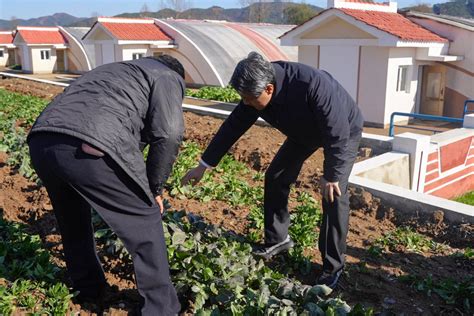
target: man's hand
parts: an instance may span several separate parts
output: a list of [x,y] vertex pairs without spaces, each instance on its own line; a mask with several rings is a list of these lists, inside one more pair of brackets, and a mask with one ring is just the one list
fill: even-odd
[[186,184],[196,185],[202,178],[206,169],[206,167],[200,164],[198,166],[188,171],[185,176],[181,179],[181,185],[188,185]]
[[162,199],[163,198],[159,195],[155,197],[155,199],[160,208],[160,211],[162,215],[164,211],[164,208]]
[[335,195],[337,196],[341,196],[341,192],[339,186],[339,182],[329,182],[323,177],[320,178],[320,183],[321,191],[323,198],[327,201],[333,203]]

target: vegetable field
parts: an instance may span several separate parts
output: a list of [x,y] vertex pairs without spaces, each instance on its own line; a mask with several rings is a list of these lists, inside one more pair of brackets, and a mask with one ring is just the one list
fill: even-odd
[[[379,314],[470,315],[474,312],[474,229],[471,225],[451,225],[445,222],[441,212],[430,218],[421,218],[414,209],[413,216],[404,216],[366,192],[351,189],[351,226],[348,239],[347,264],[340,287],[333,291],[325,287],[313,287],[315,278],[321,267],[321,260],[316,247],[321,216],[320,201],[317,185],[322,167],[322,155],[319,151],[309,159],[290,194],[291,226],[290,234],[297,244],[293,250],[268,262],[252,257],[251,244],[262,240],[263,224],[262,208],[264,172],[278,147],[285,139],[277,131],[263,127],[253,127],[212,172],[207,173],[199,187],[180,187],[179,180],[186,170],[196,164],[196,160],[220,124],[221,120],[186,113],[186,135],[179,156],[167,185],[166,200],[167,213],[164,220],[165,232],[172,278],[178,292],[184,315],[375,315]],[[48,198],[30,165],[25,138],[29,128],[48,100],[25,94],[38,87],[25,88],[19,93],[13,92],[5,79],[0,84],[0,205],[2,215],[0,222],[0,315],[24,313],[38,315],[60,315],[74,313],[106,313],[114,315],[132,314],[140,299],[135,288],[131,259],[121,242],[95,212],[93,218],[99,253],[110,287],[102,304],[77,304],[70,289],[63,259],[60,237]]]

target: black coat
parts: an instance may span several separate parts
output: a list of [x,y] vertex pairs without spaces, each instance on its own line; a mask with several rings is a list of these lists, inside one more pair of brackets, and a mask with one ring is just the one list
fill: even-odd
[[[180,145],[184,130],[182,104],[185,88],[184,81],[178,74],[161,63],[151,58],[145,58],[136,60],[107,64],[96,68],[76,80],[49,104],[37,119],[29,135],[40,132],[56,132],[74,136],[96,147],[111,157],[139,185],[152,201],[157,194],[161,194],[163,186],[169,175]],[[142,151],[146,144],[150,145],[148,157],[145,164]]]
[[223,124],[207,148],[202,157],[203,161],[212,166],[217,165],[221,158],[240,137],[260,117],[276,128],[292,140],[308,148],[317,148],[323,145],[325,158],[324,167],[324,177],[329,181],[338,181],[343,171],[343,166],[347,153],[347,145],[350,137],[361,133],[363,126],[363,117],[357,105],[345,89],[328,73],[303,64],[282,61],[272,63],[276,73],[276,79],[275,90],[270,102],[264,110],[259,111],[240,102]]

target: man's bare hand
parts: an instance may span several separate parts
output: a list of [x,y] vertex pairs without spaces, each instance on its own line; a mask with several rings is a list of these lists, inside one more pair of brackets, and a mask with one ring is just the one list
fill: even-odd
[[341,196],[341,192],[339,186],[339,182],[330,182],[328,181],[323,177],[320,178],[320,183],[321,191],[323,198],[327,201],[333,203],[334,201],[335,196]]
[[203,176],[206,169],[206,167],[200,164],[196,167],[188,171],[185,176],[181,179],[181,185],[186,185],[190,184],[194,186],[195,185],[201,180]]
[[159,195],[155,197],[155,200],[157,203],[159,205],[161,214],[163,214],[164,210],[164,208],[162,199],[163,198]]

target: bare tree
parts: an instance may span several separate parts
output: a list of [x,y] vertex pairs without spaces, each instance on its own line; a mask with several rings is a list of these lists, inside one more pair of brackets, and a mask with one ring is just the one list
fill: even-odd
[[185,11],[191,7],[191,1],[189,0],[167,0],[168,6],[169,8],[179,12]]
[[144,3],[141,8],[140,12],[151,12],[149,8],[147,3]]
[[158,3],[158,11],[162,10],[166,8],[167,8],[166,1],[164,0],[159,0]]
[[275,1],[265,0],[239,0],[240,5],[243,7],[248,7],[249,15],[248,22],[263,22],[268,18],[269,14],[269,2],[273,2]]
[[10,21],[11,29],[15,29],[18,26],[19,22],[18,18],[15,16],[11,16]]
[[256,0],[238,0],[238,4],[239,3],[241,7],[246,7],[256,2]]
[[147,3],[144,3],[140,10],[140,16],[142,16],[142,17],[147,15],[150,11],[149,7],[148,7]]

